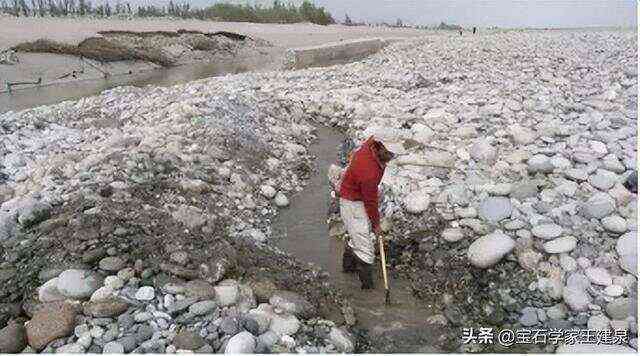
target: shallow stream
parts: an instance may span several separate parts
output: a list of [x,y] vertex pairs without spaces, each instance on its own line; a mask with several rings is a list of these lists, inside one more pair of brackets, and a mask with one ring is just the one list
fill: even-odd
[[330,204],[329,183],[327,175],[328,167],[337,161],[339,148],[344,136],[335,130],[324,128],[318,128],[318,140],[310,147],[310,151],[316,158],[314,172],[304,190],[292,197],[290,206],[280,212],[274,225],[274,231],[278,239],[278,247],[292,254],[300,260],[308,262],[322,268],[330,275],[329,280],[349,298],[356,312],[357,326],[375,333],[381,333],[392,330],[423,331],[427,335],[432,326],[425,321],[436,312],[413,296],[408,281],[391,277],[389,282],[391,290],[391,305],[385,305],[385,294],[379,259],[375,261],[375,290],[360,290],[360,283],[356,274],[342,273],[342,261],[343,241],[329,236],[327,221],[327,210]]

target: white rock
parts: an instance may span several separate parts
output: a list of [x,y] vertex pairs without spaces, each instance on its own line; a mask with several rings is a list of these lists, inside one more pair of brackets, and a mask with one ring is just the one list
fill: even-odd
[[559,260],[561,266],[564,271],[570,272],[575,271],[577,268],[577,264],[576,260],[572,257],[568,255],[564,254],[561,254]]
[[417,191],[411,193],[404,198],[404,205],[407,212],[414,214],[418,214],[424,211],[428,208],[430,201],[428,194],[424,191]]
[[448,228],[443,231],[441,235],[444,240],[450,242],[455,242],[459,241],[464,238],[464,235],[462,230],[458,228]]
[[606,330],[610,329],[610,320],[606,317],[602,315],[595,315],[590,317],[587,324],[587,328],[591,330]]
[[595,267],[591,267],[586,269],[585,270],[585,274],[590,281],[594,284],[605,286],[612,285],[613,281],[608,271],[603,268]]
[[473,266],[480,268],[487,268],[494,265],[507,254],[511,252],[515,247],[515,243],[513,239],[502,232],[502,231],[498,230],[493,233],[479,238],[472,243],[467,252],[467,256]]
[[352,353],[355,349],[355,344],[350,335],[347,331],[341,328],[334,327],[332,327],[328,337],[330,341],[336,348],[339,352],[344,353]]
[[227,354],[250,354],[254,352],[256,345],[256,339],[250,332],[244,331],[235,335],[228,340],[224,353]]
[[91,296],[90,301],[92,302],[96,302],[104,300],[109,298],[113,296],[114,295],[114,291],[112,288],[108,287],[105,286],[100,288],[94,292]]
[[149,301],[155,298],[155,289],[152,287],[148,286],[144,286],[140,288],[139,288],[135,294],[135,298],[138,300],[143,301]]
[[272,186],[266,185],[262,185],[260,189],[261,189],[261,194],[265,197],[269,199],[271,199],[275,197],[277,192],[276,191]]
[[57,287],[59,292],[67,297],[75,299],[80,299],[89,298],[93,292],[102,286],[102,280],[92,272],[88,271],[74,269],[70,269],[63,272],[58,276]]
[[112,353],[119,354],[124,354],[124,349],[123,345],[117,342],[113,341],[106,343],[103,348],[103,353],[108,354]]
[[40,302],[46,303],[51,302],[64,300],[67,298],[59,292],[57,288],[57,284],[58,278],[53,278],[41,286],[38,290],[38,294]]
[[105,286],[114,290],[118,290],[124,286],[124,281],[118,277],[116,276],[107,276],[105,279],[104,284]]
[[588,306],[591,302],[591,298],[584,290],[575,288],[565,287],[563,291],[563,299],[566,305],[572,310],[576,312],[584,311],[588,310]]
[[229,284],[227,285],[218,285],[214,287],[216,294],[216,302],[221,306],[229,306],[237,303],[239,296],[239,289],[237,284]]
[[577,243],[577,239],[572,236],[563,236],[548,242],[544,243],[543,247],[545,252],[553,254],[564,253],[570,252],[576,247]]
[[539,238],[546,239],[553,239],[558,237],[562,234],[563,230],[561,226],[554,224],[542,224],[534,227],[531,231],[534,236]]
[[604,291],[605,294],[611,297],[617,297],[622,296],[624,292],[624,288],[622,286],[613,284],[614,285],[607,286]]
[[605,229],[611,232],[617,233],[621,234],[627,231],[627,223],[625,219],[617,215],[613,215],[603,218],[601,221]]
[[275,197],[275,204],[279,207],[285,207],[289,205],[289,200],[282,192],[278,192],[276,196]]
[[279,315],[275,313],[272,317],[271,322],[269,327],[271,331],[279,335],[293,335],[298,331],[300,327],[300,323],[297,317],[293,315],[289,314],[283,314]]

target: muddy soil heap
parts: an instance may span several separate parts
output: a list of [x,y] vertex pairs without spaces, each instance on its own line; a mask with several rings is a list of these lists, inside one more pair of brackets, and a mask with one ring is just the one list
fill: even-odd
[[[300,264],[270,246],[270,221],[290,195],[302,189],[312,160],[306,152],[316,124],[340,127],[356,143],[374,133],[401,156],[390,165],[383,180],[383,210],[392,239],[393,270],[411,280],[416,295],[442,308],[442,327],[493,326],[499,328],[628,329],[629,344],[615,346],[593,345],[593,352],[635,348],[637,344],[637,199],[620,184],[636,166],[637,42],[633,31],[497,32],[475,37],[428,35],[424,39],[395,44],[362,62],[320,69],[247,74],[198,81],[168,88],[118,88],[94,97],[0,116],[0,180],[0,228],[3,319],[29,316],[26,332],[32,349],[98,352],[125,347],[145,352],[169,352],[181,349],[224,351],[352,351],[354,339],[342,325],[354,324],[348,302],[326,283],[321,272]],[[41,335],[57,314],[68,316],[66,333]],[[527,345],[527,351],[553,352],[558,345]],[[20,318],[2,332],[24,333]],[[459,351],[478,351],[480,345],[462,345]],[[175,305],[186,300],[194,303],[175,312]],[[485,351],[502,350],[495,344]]]

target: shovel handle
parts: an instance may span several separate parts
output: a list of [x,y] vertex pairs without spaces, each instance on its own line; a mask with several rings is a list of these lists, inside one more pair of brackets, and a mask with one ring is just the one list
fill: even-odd
[[381,262],[383,274],[384,285],[386,290],[388,290],[389,289],[388,284],[387,272],[386,267],[386,259],[383,240],[381,235],[379,238],[378,236],[380,255],[381,253]]

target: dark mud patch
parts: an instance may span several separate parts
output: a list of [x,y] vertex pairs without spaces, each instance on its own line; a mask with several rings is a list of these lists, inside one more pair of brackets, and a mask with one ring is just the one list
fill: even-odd
[[46,39],[40,39],[35,41],[22,43],[15,46],[12,49],[18,52],[37,53],[46,53],[64,55],[70,55],[95,60],[101,62],[111,62],[129,60],[139,60],[153,63],[167,67],[174,64],[172,60],[163,55],[160,50],[136,50],[113,42],[101,37],[91,37],[82,41],[76,46]]

